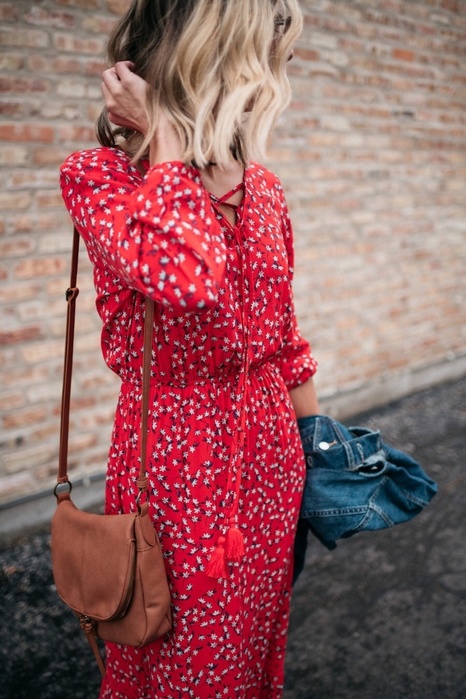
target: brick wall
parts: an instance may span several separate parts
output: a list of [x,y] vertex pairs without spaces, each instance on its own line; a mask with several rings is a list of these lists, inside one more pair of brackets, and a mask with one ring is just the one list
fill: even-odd
[[317,384],[324,395],[355,389],[384,379],[388,392],[392,394],[400,373],[418,370],[465,354],[466,343],[466,2],[448,0],[349,2],[330,0],[307,0],[305,6],[305,28],[298,52],[290,67],[294,90],[294,103],[283,120],[275,141],[278,168],[286,184],[296,230],[297,267],[296,292],[302,325],[312,339],[321,365]]
[[[349,412],[363,392],[370,403],[392,396],[410,377],[438,365],[444,378],[466,355],[466,197],[466,2],[450,0],[344,2],[337,0],[305,0],[305,31],[289,68],[295,96],[272,141],[271,164],[284,181],[295,225],[297,308],[304,333],[312,339],[320,364],[318,387],[327,407],[337,395],[343,397],[337,409]],[[101,105],[100,76],[105,37],[127,0],[14,0],[0,3],[0,106],[2,117],[0,128],[0,421],[0,503],[49,487],[55,473],[66,287],[71,238],[69,221],[57,190],[57,168],[69,152],[94,144],[93,123]],[[99,324],[95,316],[89,267],[83,256],[80,277],[70,465],[76,478],[103,472],[118,385],[99,357]]]
[[[1,31],[0,75],[2,123],[0,129],[1,192],[0,197],[0,298],[2,322],[0,328],[1,431],[0,502],[47,487],[56,471],[58,416],[61,387],[65,301],[71,244],[70,222],[57,188],[58,166],[70,152],[95,144],[93,125],[101,104],[100,78],[105,39],[124,3],[114,0],[44,0],[40,2],[16,0],[0,4]],[[95,315],[90,269],[84,253],[80,267],[76,349],[69,465],[76,477],[101,472],[106,459],[117,386],[113,376],[103,365],[100,355],[99,324]]]

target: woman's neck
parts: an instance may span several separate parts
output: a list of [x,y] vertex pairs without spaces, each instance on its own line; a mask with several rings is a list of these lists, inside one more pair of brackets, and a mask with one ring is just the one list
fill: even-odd
[[[199,171],[201,176],[204,186],[208,192],[212,194],[215,198],[219,199],[232,190],[243,181],[244,175],[244,168],[242,164],[236,161],[232,161],[231,165],[229,164],[221,168],[217,166],[209,166]],[[240,189],[227,199],[225,204],[217,203],[216,205],[233,227],[236,223],[236,213],[235,208],[240,204],[243,197],[243,190]]]

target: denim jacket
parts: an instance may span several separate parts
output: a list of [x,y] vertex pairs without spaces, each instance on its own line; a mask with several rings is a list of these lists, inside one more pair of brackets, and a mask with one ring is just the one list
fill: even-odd
[[329,549],[335,548],[337,539],[349,537],[361,531],[383,529],[411,519],[427,505],[437,492],[437,485],[411,456],[384,443],[380,433],[363,427],[346,427],[336,420],[327,416],[318,415],[299,419],[298,423],[307,465],[307,472],[295,548],[296,568],[303,565],[308,529]]

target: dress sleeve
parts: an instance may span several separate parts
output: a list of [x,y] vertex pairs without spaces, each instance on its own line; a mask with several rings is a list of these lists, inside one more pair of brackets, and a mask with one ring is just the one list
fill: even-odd
[[142,180],[137,170],[130,165],[127,155],[121,151],[103,148],[72,154],[61,167],[61,189],[66,206],[79,232],[85,241],[91,261],[95,264],[111,269],[126,286],[153,298],[157,302],[177,308],[182,312],[194,311],[213,306],[225,271],[226,251],[224,237],[213,212],[208,194],[202,185],[198,171],[179,162],[167,162],[150,168]]
[[298,325],[294,304],[292,285],[294,269],[293,233],[288,209],[281,186],[279,186],[283,226],[283,233],[287,252],[290,290],[290,302],[285,315],[286,319],[284,327],[284,340],[281,349],[274,358],[274,363],[278,368],[289,391],[304,383],[317,372],[317,362],[313,356],[309,342],[303,337]]

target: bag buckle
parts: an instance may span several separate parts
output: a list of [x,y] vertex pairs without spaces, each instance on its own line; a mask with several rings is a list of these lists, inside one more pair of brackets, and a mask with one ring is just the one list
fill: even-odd
[[53,493],[58,500],[61,495],[68,494],[68,496],[71,492],[73,487],[71,482],[67,480],[67,481],[62,482],[58,482],[55,486],[53,490]]

